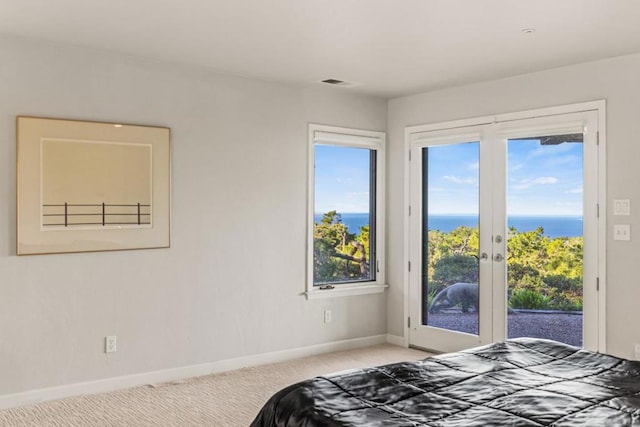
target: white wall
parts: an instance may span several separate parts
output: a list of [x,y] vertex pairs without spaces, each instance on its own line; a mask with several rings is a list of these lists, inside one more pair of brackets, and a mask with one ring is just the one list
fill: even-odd
[[[631,358],[634,343],[640,343],[640,311],[637,306],[640,301],[640,283],[637,270],[640,263],[640,174],[638,170],[640,147],[638,140],[640,133],[640,54],[606,60],[577,65],[510,78],[395,99],[389,102],[388,195],[388,280],[391,286],[387,301],[388,333],[403,336],[405,321],[403,314],[403,219],[404,135],[404,126],[446,121],[602,99],[607,100],[607,231],[607,352]],[[632,242],[612,241],[611,229],[614,223],[631,223]],[[632,215],[628,217],[612,217],[612,199],[632,199]]]
[[[385,294],[308,301],[300,294],[304,291],[306,202],[307,126],[308,122],[385,131],[387,108],[386,100],[218,75],[208,71],[108,53],[4,38],[0,40],[0,330],[0,395],[59,385],[177,367],[352,338],[386,333]],[[15,118],[18,114],[168,126],[172,131],[172,245],[170,249],[15,257]],[[103,351],[105,335],[118,335],[118,352],[107,356]],[[333,323],[323,324],[323,308],[333,309]]]

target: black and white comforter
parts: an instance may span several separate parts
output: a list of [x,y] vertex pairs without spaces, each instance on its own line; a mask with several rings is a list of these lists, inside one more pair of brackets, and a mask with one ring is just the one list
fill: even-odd
[[546,426],[640,426],[640,363],[584,350],[548,340],[520,338],[460,352],[431,357],[421,361],[401,363],[328,375],[304,381],[281,390],[268,401],[252,424],[253,427],[298,426]]

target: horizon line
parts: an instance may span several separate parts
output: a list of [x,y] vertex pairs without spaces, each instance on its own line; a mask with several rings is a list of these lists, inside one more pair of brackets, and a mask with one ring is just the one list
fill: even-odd
[[[584,217],[583,214],[520,214],[507,214],[507,217],[571,217]],[[476,213],[430,213],[429,216],[463,216],[476,217],[480,215]],[[336,211],[336,213],[342,215],[346,214],[350,214],[369,215],[369,212],[342,212]],[[314,215],[323,215],[329,212],[315,212]]]

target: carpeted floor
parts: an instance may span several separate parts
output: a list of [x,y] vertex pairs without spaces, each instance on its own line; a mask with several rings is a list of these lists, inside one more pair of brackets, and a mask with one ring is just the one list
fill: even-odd
[[430,355],[424,352],[386,344],[376,346],[315,356],[274,364],[248,368],[153,386],[145,386],[108,393],[76,397],[25,407],[16,408],[0,411],[0,426],[221,426],[248,426],[264,403],[273,393],[290,384],[315,376],[353,368],[379,365],[406,360],[418,360]]

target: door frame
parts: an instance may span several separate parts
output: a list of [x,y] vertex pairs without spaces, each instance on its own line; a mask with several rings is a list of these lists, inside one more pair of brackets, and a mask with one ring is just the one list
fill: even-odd
[[600,352],[606,352],[606,242],[607,236],[606,221],[607,205],[606,190],[606,100],[597,100],[587,102],[530,110],[437,123],[405,127],[404,136],[404,230],[404,272],[403,276],[404,292],[404,306],[403,311],[404,331],[404,346],[409,347],[410,319],[410,292],[409,288],[410,278],[409,266],[410,262],[410,186],[411,178],[410,174],[411,144],[412,134],[418,133],[486,125],[517,120],[540,118],[564,114],[593,111],[597,113],[597,124],[598,128],[597,141],[597,207],[598,212],[597,225],[597,274],[598,288],[595,318],[597,330],[597,343],[591,343],[590,348]]

